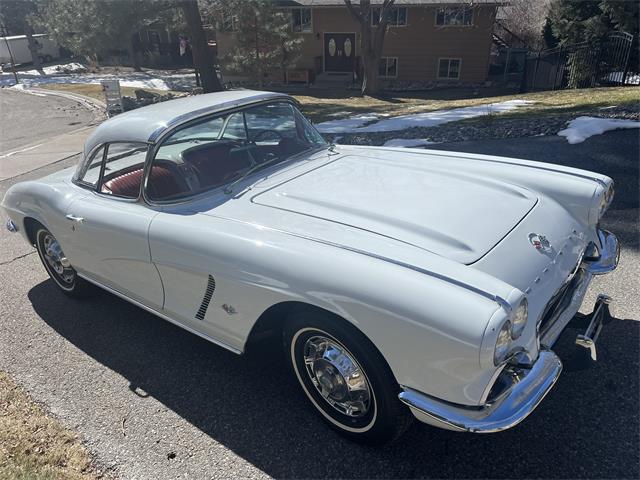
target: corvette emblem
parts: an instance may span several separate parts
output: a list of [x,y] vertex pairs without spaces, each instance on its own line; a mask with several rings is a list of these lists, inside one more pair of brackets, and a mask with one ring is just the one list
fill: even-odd
[[535,233],[531,233],[528,238],[533,247],[540,251],[549,249],[551,246],[549,242],[545,236]]

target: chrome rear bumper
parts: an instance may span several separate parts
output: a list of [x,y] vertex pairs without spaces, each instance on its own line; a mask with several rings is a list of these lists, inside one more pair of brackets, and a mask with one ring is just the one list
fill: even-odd
[[[537,360],[532,365],[507,365],[497,378],[496,384],[491,387],[500,392],[488,401],[484,406],[476,407],[457,405],[437,399],[410,388],[405,388],[399,395],[399,399],[409,406],[416,419],[432,425],[450,430],[480,433],[491,433],[509,429],[524,420],[536,408],[556,382],[562,370],[562,363],[557,355],[543,345],[552,345],[579,308],[592,276],[607,273],[615,269],[619,261],[620,247],[617,238],[612,233],[598,229],[599,246],[597,256],[583,259],[575,284],[568,293],[566,302],[558,303],[556,315],[546,332],[540,332],[542,346]],[[589,348],[595,361],[595,342],[601,330],[609,297],[600,295],[597,300],[589,326],[584,334],[578,337],[578,345]]]

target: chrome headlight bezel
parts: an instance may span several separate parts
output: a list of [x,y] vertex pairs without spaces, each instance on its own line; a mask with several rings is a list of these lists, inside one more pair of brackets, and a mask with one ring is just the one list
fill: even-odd
[[501,364],[506,360],[511,349],[512,339],[512,326],[511,322],[508,318],[502,325],[498,333],[494,349],[493,359],[495,367]]
[[615,192],[613,181],[604,187],[604,190],[600,196],[598,207],[598,220],[600,220],[606,212],[611,204],[613,200]]
[[525,328],[528,321],[528,301],[526,297],[523,298],[518,306],[514,311],[511,317],[511,322],[512,326],[511,335],[512,340],[518,339],[522,334]]

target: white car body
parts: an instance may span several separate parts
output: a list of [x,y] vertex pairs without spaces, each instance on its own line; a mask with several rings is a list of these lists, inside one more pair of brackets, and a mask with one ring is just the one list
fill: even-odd
[[[294,302],[319,307],[351,323],[377,346],[403,391],[400,396],[419,420],[447,429],[495,432],[518,423],[535,408],[560,374],[561,362],[549,349],[578,310],[593,274],[612,270],[617,262],[615,237],[596,227],[611,198],[612,180],[605,175],[554,165],[516,159],[438,151],[346,146],[337,146],[304,153],[245,178],[229,194],[221,188],[176,203],[154,204],[141,195],[136,201],[121,200],[82,187],[73,182],[70,169],[39,180],[17,184],[8,191],[2,203],[12,222],[31,244],[28,218],[43,224],[57,237],[78,275],[184,328],[234,352],[242,353],[257,325]],[[133,111],[104,122],[87,142],[86,156],[100,144],[116,139],[147,142],[152,146],[171,129],[195,117],[275,99],[290,101],[285,95],[238,91],[192,97]],[[494,364],[494,350],[499,330],[526,296],[529,318],[521,335],[509,345],[529,365],[517,386],[508,386],[497,401],[491,391],[509,363]],[[570,283],[571,287],[563,304],[552,312],[545,312],[553,297]],[[588,264],[583,257],[592,243],[601,256]],[[204,316],[197,318],[208,288],[213,292]],[[539,325],[545,313],[554,317],[548,324]]]

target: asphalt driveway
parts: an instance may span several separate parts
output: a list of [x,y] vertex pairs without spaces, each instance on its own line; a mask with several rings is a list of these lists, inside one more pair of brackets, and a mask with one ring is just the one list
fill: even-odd
[[[598,344],[600,360],[591,366],[578,361],[572,344],[580,328],[577,322],[565,331],[555,349],[567,365],[558,383],[537,410],[521,425],[500,434],[484,435],[458,434],[416,424],[400,442],[387,448],[362,448],[330,432],[307,404],[287,369],[278,346],[267,343],[257,345],[240,358],[110,295],[100,292],[90,301],[73,301],[58,293],[36,257],[17,236],[1,231],[0,274],[0,368],[12,374],[32,395],[68,425],[78,430],[101,462],[123,478],[261,478],[266,477],[337,478],[639,478],[639,430],[640,326],[638,218],[638,132],[621,131],[595,137],[580,145],[569,145],[559,137],[542,137],[436,146],[441,148],[507,155],[594,169],[614,177],[618,192],[604,226],[618,233],[623,245],[621,266],[615,273],[598,279],[589,294],[591,300],[602,290],[620,301],[613,311],[620,320],[606,325]],[[67,161],[28,175],[36,177],[63,166]],[[13,180],[0,183],[0,196],[4,193]]]

